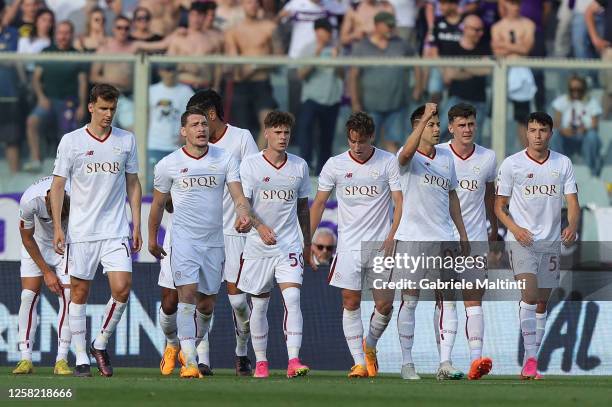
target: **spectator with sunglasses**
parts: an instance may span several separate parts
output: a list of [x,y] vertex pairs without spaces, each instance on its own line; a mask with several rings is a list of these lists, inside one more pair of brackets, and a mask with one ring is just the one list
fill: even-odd
[[312,240],[312,251],[313,263],[317,265],[324,265],[325,266],[330,264],[332,259],[335,254],[337,238],[333,230],[325,227],[320,227],[314,232]]
[[152,42],[159,41],[163,39],[163,37],[157,34],[152,32],[151,27],[151,14],[149,10],[143,7],[137,7],[134,11],[133,15],[132,24],[132,29],[131,33],[129,37],[131,41],[139,41]]
[[598,135],[599,120],[602,113],[602,107],[597,99],[589,96],[586,81],[583,77],[575,75],[568,80],[568,94],[559,96],[553,101],[552,106],[554,113],[554,123],[559,129],[553,138],[551,144],[551,149],[567,156],[580,151],[593,176],[598,176],[601,168],[601,161],[600,156],[601,142]]

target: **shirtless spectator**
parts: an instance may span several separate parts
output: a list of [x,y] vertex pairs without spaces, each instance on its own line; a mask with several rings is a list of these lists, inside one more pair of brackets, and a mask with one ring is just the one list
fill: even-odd
[[[95,84],[100,84],[104,83],[109,84],[117,88],[121,93],[118,103],[115,119],[120,127],[128,130],[132,128],[134,123],[133,110],[133,102],[131,98],[133,89],[133,67],[131,63],[127,62],[97,62],[92,65],[90,77],[91,82]],[[116,17],[113,29],[113,36],[109,38],[107,42],[97,50],[97,54],[133,54],[136,50],[135,44],[129,39],[130,25],[130,20],[126,17],[121,15]]]
[[245,17],[244,12],[238,0],[217,0],[217,5],[216,20],[215,25],[222,31],[226,31],[242,21]]
[[151,31],[156,34],[164,37],[172,33],[178,25],[179,11],[180,3],[175,0],[139,0],[139,8],[147,9],[151,15]]
[[89,12],[88,18],[84,34],[75,39],[74,47],[79,51],[84,52],[95,52],[106,42],[107,38],[105,28],[105,20],[106,18],[103,10],[96,7]]
[[133,41],[140,41],[151,42],[163,40],[163,36],[153,32],[151,28],[151,21],[152,17],[150,11],[143,7],[137,7],[134,11],[133,16],[133,20],[132,31],[129,38]]
[[[238,65],[233,70],[233,85],[229,85],[226,93],[231,107],[230,115],[232,123],[239,127],[249,129],[252,134],[258,134],[258,145],[261,149],[266,144],[263,135],[263,122],[266,115],[271,111],[277,108],[277,103],[274,99],[269,77],[272,66]],[[242,4],[245,14],[245,18],[242,23],[227,31],[225,38],[225,54],[231,56],[268,56],[282,53],[282,47],[277,31],[277,24],[270,20],[260,17],[261,8],[258,0],[242,0]]]
[[[525,57],[529,55],[534,43],[535,24],[529,19],[520,15],[521,0],[504,0],[504,17],[491,27],[491,47],[495,57]],[[514,81],[533,84],[522,88],[516,96],[509,92],[509,96],[514,106],[514,119],[518,125],[518,135],[521,142],[526,146],[525,119],[531,110],[530,101],[535,94],[535,80],[531,71],[527,68],[520,67],[520,69],[511,69],[508,73],[509,89]]]
[[[585,15],[585,20],[588,32],[592,43],[601,56],[604,61],[608,61],[612,60],[612,3],[608,0],[594,0],[587,8]],[[612,70],[608,69],[602,72],[604,89],[603,102],[603,119],[609,119],[612,115]],[[596,19],[600,15],[604,22],[604,32],[599,34]]]
[[394,14],[395,12],[393,5],[385,0],[362,0],[355,9],[349,8],[346,13],[342,23],[340,37],[342,45],[348,46],[363,39],[366,36],[372,33],[374,29],[374,18],[377,13],[384,11]]
[[114,23],[116,16],[121,15],[121,1],[109,7],[107,3],[107,8],[101,8],[99,0],[85,0],[85,5],[81,8],[72,11],[68,16],[68,20],[72,21],[75,28],[75,35],[79,37],[86,33],[86,21],[89,15],[95,10],[100,10],[104,16],[104,31],[106,35],[110,34],[113,30]]
[[[213,27],[214,23],[216,4],[212,2],[194,2],[189,10],[187,29],[179,28],[161,41],[145,43],[139,41],[134,46],[140,51],[154,51],[166,50],[167,55],[182,56],[202,56],[214,54],[222,54],[224,47],[224,34]],[[192,87],[194,90],[210,88],[219,89],[221,74],[220,68],[205,64],[177,64],[178,82]]]

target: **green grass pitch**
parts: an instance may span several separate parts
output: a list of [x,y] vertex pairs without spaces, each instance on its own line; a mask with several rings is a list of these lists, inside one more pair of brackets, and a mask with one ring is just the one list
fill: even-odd
[[[612,376],[547,376],[543,381],[520,381],[515,377],[491,375],[480,381],[451,381],[437,382],[433,376],[426,376],[420,381],[404,381],[396,374],[384,374],[372,379],[348,380],[343,372],[314,371],[307,377],[287,379],[282,371],[274,371],[268,380],[234,377],[233,371],[217,369],[214,376],[202,379],[179,379],[177,369],[173,376],[162,377],[157,369],[131,368],[115,368],[115,376],[111,378],[96,376],[92,378],[54,377],[50,368],[37,368],[35,374],[26,376],[14,376],[10,373],[12,368],[3,367],[0,371],[0,405],[18,405],[22,406],[51,405],[92,407],[97,406],[114,407],[126,405],[167,406],[240,406],[244,407],[275,406],[402,406],[446,405],[455,407],[480,405],[521,407],[530,406],[607,406],[612,396]],[[8,388],[71,388],[75,395],[72,400],[8,400]],[[98,373],[94,366],[91,371]]]

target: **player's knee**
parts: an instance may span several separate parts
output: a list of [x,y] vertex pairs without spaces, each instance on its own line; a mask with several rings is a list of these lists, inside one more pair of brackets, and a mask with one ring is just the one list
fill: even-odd
[[173,298],[162,298],[161,307],[164,314],[168,315],[172,315],[176,313],[177,312],[178,304],[178,300],[174,300]]
[[286,308],[293,308],[298,307],[299,309],[300,303],[300,289],[296,287],[290,287],[283,290],[282,293]]
[[547,301],[543,300],[538,300],[536,306],[536,312],[539,313],[545,313],[547,310]]
[[360,308],[360,301],[359,299],[349,298],[343,298],[343,307],[351,312]]
[[392,312],[393,308],[392,303],[388,303],[384,302],[386,303],[376,303],[375,307],[378,312],[383,315],[388,315]]
[[117,301],[122,302],[126,302],[128,301],[131,288],[131,281],[122,281],[114,286],[112,289],[112,295]]

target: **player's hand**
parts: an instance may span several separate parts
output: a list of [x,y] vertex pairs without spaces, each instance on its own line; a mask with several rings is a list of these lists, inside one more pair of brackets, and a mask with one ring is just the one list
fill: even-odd
[[132,243],[131,247],[132,253],[137,253],[141,250],[142,246],[142,238],[141,233],[139,228],[134,228],[133,232]]
[[427,121],[436,114],[437,114],[437,111],[438,107],[436,103],[426,103],[425,108],[425,110],[423,116],[423,121]]
[[517,227],[515,230],[511,230],[511,231],[516,239],[522,246],[527,247],[532,245],[533,243],[533,236],[531,232],[525,228]]
[[60,297],[62,293],[63,288],[59,277],[50,269],[43,273],[44,281],[49,290]]
[[491,242],[495,242],[498,240],[499,232],[498,234],[498,229],[492,229],[490,233],[488,235],[488,241]]
[[249,232],[252,227],[252,222],[251,218],[247,215],[240,215],[242,216],[237,216],[236,219],[234,226],[235,230],[240,233],[244,233]]
[[276,235],[273,230],[264,224],[260,224],[257,230],[263,242],[267,245],[275,245],[276,243]]
[[160,260],[164,258],[167,254],[163,248],[164,247],[160,246],[157,242],[150,242],[148,246],[148,249],[151,254],[156,258]]
[[561,234],[561,238],[563,245],[567,246],[571,246],[576,240],[577,236],[577,233],[576,228],[569,226],[564,229],[563,230]]
[[313,260],[311,248],[311,244],[305,244],[303,250],[303,257],[305,261],[306,264],[310,266],[310,267],[314,272],[318,271],[318,267]]
[[464,239],[460,239],[461,253],[462,257],[466,257],[470,256],[471,252],[471,247],[469,242],[467,238],[462,238]]
[[393,237],[394,236],[388,236],[384,241],[382,245],[379,249],[379,250],[384,252],[384,257],[388,257],[392,256],[395,248],[395,241]]
[[54,249],[57,254],[64,255],[65,243],[65,236],[63,230],[62,231],[61,229],[62,228],[54,230],[54,232],[53,245]]

